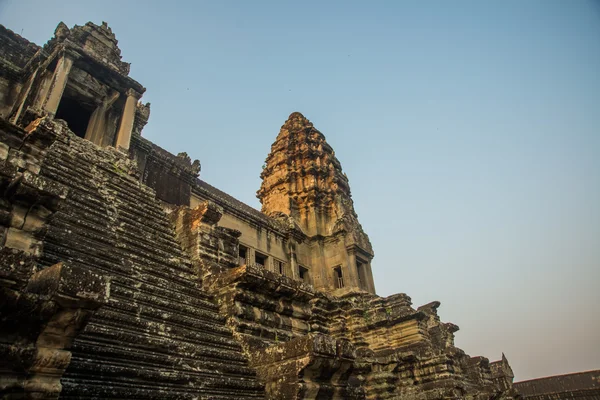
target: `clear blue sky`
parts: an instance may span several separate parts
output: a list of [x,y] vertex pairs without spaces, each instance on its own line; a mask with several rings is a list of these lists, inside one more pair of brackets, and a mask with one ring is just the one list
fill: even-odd
[[460,325],[456,343],[470,354],[498,359],[504,350],[519,379],[600,368],[600,3],[595,1],[321,1],[60,1],[0,0],[0,22],[40,45],[49,39],[60,20],[69,25],[107,21],[118,37],[124,60],[132,63],[131,75],[149,89],[143,99],[152,103],[152,115],[144,135],[172,152],[184,151],[201,160],[203,179],[258,209],[256,194],[262,164],[283,122],[292,111],[300,111],[325,134],[349,177],[358,216],[373,243],[376,255],[373,265],[378,294],[409,293],[416,306],[439,299],[442,319]]

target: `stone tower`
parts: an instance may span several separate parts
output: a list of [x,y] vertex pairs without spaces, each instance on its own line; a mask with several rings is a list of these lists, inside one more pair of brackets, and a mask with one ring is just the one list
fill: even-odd
[[[52,119],[64,120],[75,135],[88,140],[102,147],[114,147],[126,153],[129,149],[132,134],[139,134],[148,120],[150,111],[149,104],[138,103],[146,89],[138,82],[129,77],[130,64],[122,61],[117,39],[108,24],[97,25],[91,22],[69,29],[62,21],[57,27],[53,37],[41,48],[33,47],[36,51],[18,73],[21,82],[12,85],[15,96],[8,96],[8,102],[0,100],[0,117],[6,118],[13,124],[25,126],[38,117],[46,116]],[[8,54],[13,58],[19,56]]]
[[293,112],[283,125],[267,157],[264,169],[261,175],[262,183],[257,195],[262,205],[262,212],[273,217],[290,216],[308,238],[315,287],[328,289],[355,288],[375,293],[370,263],[374,255],[370,241],[359,222],[353,204],[348,180],[331,146],[327,143],[323,134],[315,128],[311,122],[298,112]]

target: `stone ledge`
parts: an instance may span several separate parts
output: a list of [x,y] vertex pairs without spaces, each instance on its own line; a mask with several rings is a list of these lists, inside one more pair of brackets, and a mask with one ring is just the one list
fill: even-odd
[[307,356],[313,356],[336,357],[347,360],[353,360],[357,357],[353,346],[349,341],[336,339],[328,335],[311,333],[305,336],[293,339],[287,342],[272,346],[257,354],[253,361],[258,366],[263,366],[269,364],[276,363],[290,359]]
[[110,281],[106,278],[81,267],[73,266],[63,263],[59,263],[38,272],[31,277],[26,288],[28,292],[51,298],[62,306],[70,307],[75,306],[93,309],[97,308],[106,302],[110,294]]
[[300,281],[274,273],[256,265],[244,265],[211,277],[206,278],[205,284],[214,292],[226,286],[237,284],[247,287],[251,287],[259,292],[268,293],[275,297],[293,297],[294,300],[301,301],[308,301],[315,297],[316,293],[314,288],[310,285]]
[[278,345],[274,345],[264,350],[255,352],[254,357],[251,356],[252,363],[260,380],[265,383],[265,387],[268,399],[299,399],[320,398],[326,394],[323,398],[336,399],[365,399],[364,391],[361,386],[362,378],[357,375],[358,371],[354,369],[355,352],[351,343],[344,340],[339,340],[327,335],[319,334],[310,334]]

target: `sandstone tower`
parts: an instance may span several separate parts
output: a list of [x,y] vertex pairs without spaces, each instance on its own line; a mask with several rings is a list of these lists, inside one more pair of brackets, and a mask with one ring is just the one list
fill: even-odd
[[261,174],[262,184],[257,196],[262,204],[262,212],[272,217],[291,217],[308,237],[311,264],[314,270],[313,274],[315,287],[326,290],[353,288],[375,293],[371,264],[374,253],[367,234],[363,231],[354,208],[348,180],[332,148],[327,142],[324,135],[314,127],[312,123],[299,112],[293,112],[283,125],[267,157],[265,166]]

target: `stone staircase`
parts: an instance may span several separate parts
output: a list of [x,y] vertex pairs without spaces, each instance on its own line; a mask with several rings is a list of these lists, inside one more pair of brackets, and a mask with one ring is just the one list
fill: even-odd
[[247,399],[264,398],[264,392],[243,354],[240,346],[233,338],[211,297],[202,291],[193,267],[176,242],[168,218],[151,190],[135,180],[132,162],[112,150],[102,149],[70,134],[50,148],[40,174],[69,187],[69,193],[62,207],[52,219],[45,241],[41,264],[49,266],[61,261],[68,261],[110,277],[110,291],[106,305],[97,312],[74,342],[71,362],[61,382],[63,386],[61,398],[70,399]]

